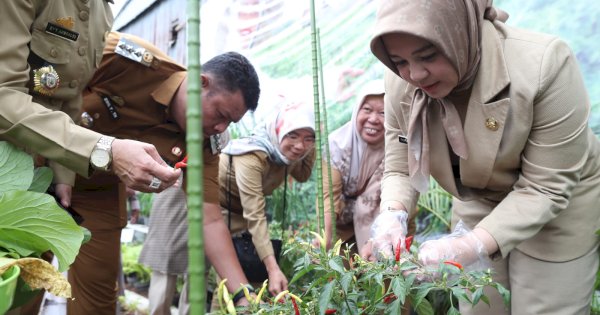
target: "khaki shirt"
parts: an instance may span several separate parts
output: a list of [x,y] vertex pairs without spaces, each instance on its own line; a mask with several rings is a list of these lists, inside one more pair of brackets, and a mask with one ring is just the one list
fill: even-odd
[[[571,260],[584,255],[597,246],[600,239],[594,232],[600,227],[600,213],[597,206],[600,194],[600,142],[588,126],[590,105],[576,58],[566,44],[555,37],[514,28],[500,23],[484,22],[482,29],[481,61],[468,103],[464,127],[465,140],[469,149],[467,159],[460,159],[458,179],[454,175],[446,136],[441,124],[429,123],[431,176],[447,191],[453,195],[453,221],[462,220],[471,228],[480,227],[490,233],[497,243],[504,258],[515,248],[534,258],[555,262]],[[385,169],[382,184],[382,203],[396,200],[412,211],[419,195],[411,186],[407,161],[408,145],[399,141],[400,136],[406,137],[414,88],[388,70],[385,76],[386,87],[385,106],[386,148]],[[440,107],[433,106],[427,115],[441,121]]]
[[[153,144],[163,158],[171,165],[185,157],[185,133],[170,116],[169,107],[187,72],[184,66],[178,64],[152,44],[136,36],[111,31],[107,37],[103,58],[98,70],[90,81],[83,94],[84,99],[82,113],[81,125],[97,132],[120,138],[136,140]],[[140,51],[144,51],[144,56],[150,63],[145,63],[141,58],[137,61],[116,52],[117,45],[122,39],[134,44]]]
[[[169,107],[173,100],[177,91],[187,74],[186,68],[176,62],[149,42],[134,35],[110,32],[107,37],[101,64],[83,94],[82,118],[81,125],[98,132],[119,138],[137,140],[153,144],[163,159],[172,166],[186,155],[186,144],[185,133],[170,116]],[[204,202],[217,204],[219,152],[212,149],[210,139],[205,139],[203,149]],[[116,49],[121,40],[127,40],[133,49],[138,49],[141,53],[137,60],[130,59],[136,57]],[[93,178],[86,180],[78,180],[79,189],[88,189],[100,187],[105,184]],[[113,176],[113,185],[119,179]]]
[[[72,120],[81,105],[81,92],[100,62],[104,43],[104,34],[110,29],[113,19],[111,11],[107,1],[101,0],[82,1],[78,0],[48,1],[44,0],[2,1],[0,5],[0,17],[3,27],[0,49],[0,104],[0,139],[9,141],[30,151],[67,166],[83,176],[89,176],[89,157],[101,134],[77,126]],[[53,66],[60,80],[60,86],[49,95],[43,95],[34,90],[33,70],[49,65]]]
[[[283,183],[285,175],[285,165],[278,165],[270,161],[266,153],[261,151],[255,151],[243,155],[233,156],[233,166],[229,169],[229,155],[225,154],[221,155],[219,166],[219,180],[220,188],[219,199],[222,208],[228,209],[228,187],[231,187],[231,212],[243,215],[244,229],[249,231],[258,254],[261,260],[270,255],[275,255],[270,240],[267,222],[265,204],[265,196],[271,195],[273,191]],[[313,168],[315,156],[314,151],[304,159],[288,166],[288,173],[297,181],[304,182],[309,179]],[[232,222],[241,217],[233,215],[231,225],[240,226],[239,222]],[[241,232],[232,227],[232,233]],[[291,207],[286,207],[286,211],[290,211]]]

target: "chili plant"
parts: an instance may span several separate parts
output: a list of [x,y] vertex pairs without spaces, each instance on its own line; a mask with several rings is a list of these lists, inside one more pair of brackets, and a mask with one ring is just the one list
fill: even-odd
[[[225,307],[231,298],[225,289],[219,296],[223,307],[218,314],[394,314],[400,314],[410,307],[419,315],[437,314],[440,310],[435,310],[430,300],[432,296],[447,296],[450,305],[443,312],[447,314],[459,314],[457,300],[473,305],[483,302],[489,305],[489,300],[483,291],[485,287],[495,288],[503,297],[505,304],[509,304],[510,294],[503,286],[493,280],[491,269],[480,271],[467,271],[458,263],[451,261],[442,261],[436,266],[423,266],[417,258],[416,246],[411,247],[410,242],[398,246],[398,254],[391,257],[384,257],[378,262],[367,261],[356,255],[350,255],[350,248],[345,248],[340,256],[341,244],[339,240],[330,251],[325,250],[324,240],[319,248],[315,248],[307,242],[301,242],[286,251],[285,256],[290,251],[299,251],[303,253],[295,264],[295,273],[290,282],[290,289],[273,298],[265,297],[263,288],[257,295],[248,296],[250,306],[243,308]],[[321,234],[313,233],[318,239],[322,240]]]

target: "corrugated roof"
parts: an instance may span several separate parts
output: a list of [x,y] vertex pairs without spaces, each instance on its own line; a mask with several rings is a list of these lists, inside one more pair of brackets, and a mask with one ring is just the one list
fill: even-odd
[[113,30],[119,31],[133,21],[147,10],[158,2],[160,2],[163,0],[127,0],[119,12],[116,16],[113,25]]

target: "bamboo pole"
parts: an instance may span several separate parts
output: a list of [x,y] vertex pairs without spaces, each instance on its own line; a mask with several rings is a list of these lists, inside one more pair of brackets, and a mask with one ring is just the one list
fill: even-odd
[[323,185],[322,170],[322,142],[320,130],[321,126],[320,118],[319,93],[318,63],[317,56],[317,45],[315,7],[314,0],[310,0],[311,18],[311,36],[312,58],[313,86],[313,97],[316,131],[315,129],[316,145],[316,164],[317,186],[318,214],[317,218],[319,223],[319,227],[323,228],[325,226],[324,221]]
[[205,271],[203,230],[203,192],[202,181],[203,173],[202,148],[203,136],[201,128],[202,124],[200,70],[200,0],[188,0],[187,4],[188,14],[187,20],[188,30],[187,52],[188,58],[187,115],[187,133],[186,137],[188,157],[187,177],[188,215],[188,241],[189,261],[188,268],[190,288],[189,297],[191,314],[204,314],[206,302],[204,271]]
[[327,106],[324,89],[323,68],[321,43],[320,28],[317,28],[317,50],[319,73],[320,87],[321,103],[322,105],[324,138],[326,142],[325,147],[325,152],[328,180],[327,182],[329,194],[329,199],[330,205],[329,209],[324,209],[324,211],[329,210],[330,214],[332,230],[330,238],[334,244],[337,237],[336,236],[336,218],[333,195],[331,164],[331,159],[329,143],[328,139],[329,135],[327,112]]

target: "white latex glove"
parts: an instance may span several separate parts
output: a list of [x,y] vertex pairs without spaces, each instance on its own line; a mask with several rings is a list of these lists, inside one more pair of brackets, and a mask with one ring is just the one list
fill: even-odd
[[372,246],[371,253],[379,260],[383,260],[393,258],[395,247],[399,244],[404,244],[404,239],[406,238],[408,213],[402,210],[392,211],[394,210],[383,210],[377,217],[371,226],[371,238],[370,242]]
[[439,239],[426,241],[419,248],[419,260],[425,265],[433,265],[437,266],[440,262],[447,261],[452,261],[457,262],[462,265],[464,269],[468,271],[473,270],[484,270],[490,267],[490,261],[488,253],[482,241],[461,221],[460,221],[451,234],[444,236]]

